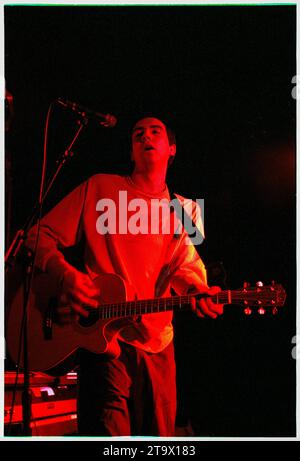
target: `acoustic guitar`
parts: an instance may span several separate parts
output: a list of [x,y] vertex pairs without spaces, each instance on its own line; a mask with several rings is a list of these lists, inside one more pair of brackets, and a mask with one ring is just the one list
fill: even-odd
[[[28,303],[27,330],[28,364],[30,371],[43,371],[49,374],[64,374],[69,371],[67,364],[65,369],[63,364],[72,363],[71,359],[79,348],[83,348],[95,353],[109,355],[115,358],[119,353],[118,333],[135,320],[139,316],[162,312],[189,309],[194,300],[208,295],[196,294],[136,300],[134,290],[120,276],[113,274],[99,275],[94,281],[96,287],[100,288],[101,297],[97,308],[87,306],[83,306],[89,313],[89,317],[75,316],[68,324],[62,324],[57,321],[56,310],[59,304],[56,287],[47,274],[41,273],[34,276]],[[255,307],[261,315],[268,309],[276,314],[278,308],[284,305],[286,297],[285,289],[279,284],[273,284],[269,286],[246,286],[237,290],[224,290],[211,298],[215,303],[242,305],[246,314],[250,314]],[[13,361],[23,367],[23,342],[19,340],[23,321],[23,287],[21,283],[10,301],[7,317],[6,342],[10,355]]]

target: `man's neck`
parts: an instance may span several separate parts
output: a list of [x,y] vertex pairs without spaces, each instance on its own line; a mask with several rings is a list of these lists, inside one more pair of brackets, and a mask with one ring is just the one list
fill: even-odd
[[166,181],[165,183],[166,178],[165,174],[158,174],[155,172],[139,172],[134,170],[131,175],[131,179],[138,188],[146,193],[151,194],[158,194],[164,191],[166,187]]

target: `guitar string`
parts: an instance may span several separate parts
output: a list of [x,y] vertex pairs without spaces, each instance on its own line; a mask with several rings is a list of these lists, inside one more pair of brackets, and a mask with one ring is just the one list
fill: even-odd
[[[163,306],[167,303],[176,304],[185,303],[189,303],[192,298],[199,296],[199,294],[194,294],[196,295],[176,296],[165,298],[157,298],[140,300],[126,301],[119,303],[100,304],[96,309],[107,308],[112,307],[118,305],[124,307],[127,305],[131,307],[132,304],[140,305],[141,304],[149,305],[158,304]],[[250,300],[254,299],[255,301],[258,297],[256,292],[252,294],[248,293],[246,297],[245,294],[234,294],[232,297],[233,300],[241,300],[245,301],[246,299]],[[219,293],[218,298],[219,301],[228,302],[229,298],[228,295],[220,294]],[[270,294],[264,294],[260,296],[259,295],[259,299],[270,300]],[[95,307],[85,306],[89,310],[94,311]],[[215,301],[217,298],[217,296],[211,296],[210,298]],[[277,295],[277,301],[280,302],[280,297],[279,299]],[[231,304],[235,304],[232,301]]]
[[[121,303],[113,303],[100,305],[96,308],[85,306],[86,310],[103,318],[110,318],[144,314],[171,310],[179,305],[188,306],[191,304],[191,299],[198,295],[186,295],[184,296],[176,296],[165,298],[156,298],[152,299],[128,301]],[[279,306],[284,302],[284,295],[282,300],[275,289],[268,292],[250,291],[231,291],[231,304],[240,304],[240,301],[245,301],[245,296],[249,302],[255,300],[256,302],[259,294],[260,294],[259,298],[260,304],[255,305],[256,308],[262,307],[264,301],[268,300],[270,307]],[[218,302],[222,304],[228,304],[229,297],[226,291],[218,294]],[[270,298],[271,293],[275,295],[276,301]],[[212,296],[211,300],[217,300],[217,296]],[[264,303],[264,307],[266,307],[266,303]],[[248,307],[246,303],[244,307]]]

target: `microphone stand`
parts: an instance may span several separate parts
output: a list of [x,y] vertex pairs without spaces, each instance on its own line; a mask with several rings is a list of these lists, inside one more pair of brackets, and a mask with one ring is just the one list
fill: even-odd
[[[20,333],[23,349],[23,368],[24,380],[22,396],[22,407],[23,435],[28,436],[32,435],[31,426],[31,406],[30,373],[27,338],[28,338],[28,302],[30,294],[30,286],[33,273],[34,257],[31,252],[27,252],[27,260],[24,264],[23,305],[23,319]],[[24,247],[25,242],[28,230],[32,227],[34,221],[40,214],[44,201],[48,195],[58,174],[66,162],[75,155],[71,150],[79,135],[83,129],[88,123],[88,119],[84,117],[77,120],[78,128],[71,142],[61,157],[56,162],[58,166],[49,180],[42,198],[41,202],[36,204],[26,221],[23,227],[18,230],[10,246],[5,255],[5,273],[7,274],[9,270],[13,268],[21,251]]]

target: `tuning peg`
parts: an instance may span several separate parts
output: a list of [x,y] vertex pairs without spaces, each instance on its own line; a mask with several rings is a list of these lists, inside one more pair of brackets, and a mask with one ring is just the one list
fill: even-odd
[[261,315],[264,315],[266,311],[263,307],[261,307],[258,309],[258,313]]
[[245,289],[250,287],[250,283],[245,281],[244,280],[243,287]]
[[259,281],[257,283],[256,281],[256,286],[259,287],[263,287],[263,282]]
[[278,309],[275,305],[272,310],[272,314],[275,315],[278,313]]
[[252,311],[249,307],[247,307],[244,309],[244,313],[247,315],[251,315]]

